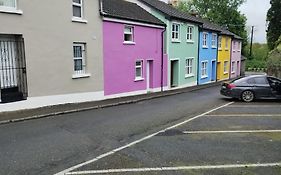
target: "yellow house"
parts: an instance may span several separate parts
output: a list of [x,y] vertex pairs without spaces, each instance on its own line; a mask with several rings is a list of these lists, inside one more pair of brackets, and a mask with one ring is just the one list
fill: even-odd
[[230,70],[231,52],[231,42],[233,34],[226,30],[223,30],[220,35],[219,38],[218,47],[218,51],[217,70],[217,81],[221,81],[224,80],[229,79],[230,75]]

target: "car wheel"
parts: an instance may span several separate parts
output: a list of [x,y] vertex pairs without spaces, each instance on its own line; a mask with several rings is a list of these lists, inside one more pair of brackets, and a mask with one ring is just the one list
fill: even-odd
[[241,96],[241,99],[245,102],[252,102],[253,101],[255,97],[253,92],[249,90],[247,90],[243,92]]

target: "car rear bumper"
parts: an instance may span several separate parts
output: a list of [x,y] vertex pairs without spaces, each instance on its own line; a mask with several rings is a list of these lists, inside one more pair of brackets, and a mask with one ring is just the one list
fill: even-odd
[[240,94],[233,90],[229,89],[221,89],[220,92],[221,95],[234,98],[240,98]]

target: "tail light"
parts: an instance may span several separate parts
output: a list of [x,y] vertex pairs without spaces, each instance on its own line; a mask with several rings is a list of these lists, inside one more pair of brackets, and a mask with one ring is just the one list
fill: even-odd
[[228,89],[232,89],[236,87],[234,84],[228,84],[227,87]]

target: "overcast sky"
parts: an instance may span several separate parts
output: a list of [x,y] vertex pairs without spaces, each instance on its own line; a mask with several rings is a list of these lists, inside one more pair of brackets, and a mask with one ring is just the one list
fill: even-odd
[[247,0],[247,2],[240,7],[241,12],[246,15],[247,19],[248,19],[247,24],[249,32],[250,30],[251,26],[255,26],[254,35],[254,42],[266,43],[266,17],[267,12],[270,7],[270,0]]
[[[267,12],[270,7],[270,0],[247,0],[247,2],[240,7],[240,11],[244,14],[245,14],[248,20],[247,23],[247,29],[250,33],[251,27],[251,26],[255,26],[254,35],[254,42],[265,43],[266,41],[266,16]],[[166,0],[161,0],[166,2],[168,1]]]

